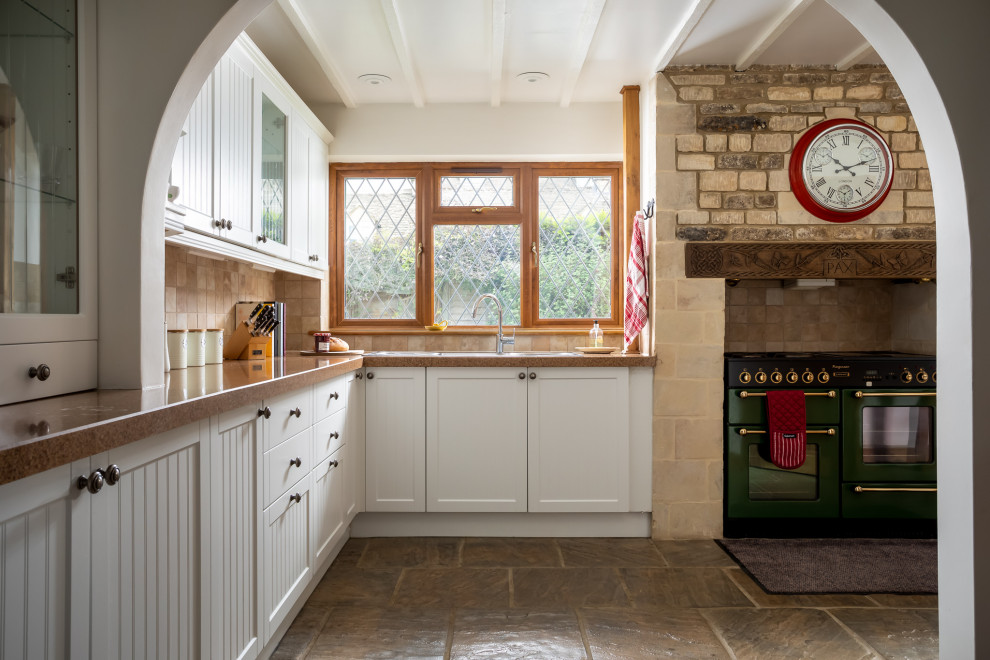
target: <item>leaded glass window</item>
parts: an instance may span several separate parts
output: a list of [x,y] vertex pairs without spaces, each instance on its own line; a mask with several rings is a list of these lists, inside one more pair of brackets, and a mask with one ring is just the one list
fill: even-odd
[[497,325],[497,310],[494,305],[484,304],[478,309],[477,319],[471,316],[473,306],[478,297],[486,293],[494,293],[503,306],[503,324],[518,325],[521,321],[521,228],[517,225],[437,225],[434,230],[434,321],[438,322],[446,320],[452,325]]
[[448,207],[510,207],[514,205],[514,176],[496,175],[498,176],[441,176],[441,206]]

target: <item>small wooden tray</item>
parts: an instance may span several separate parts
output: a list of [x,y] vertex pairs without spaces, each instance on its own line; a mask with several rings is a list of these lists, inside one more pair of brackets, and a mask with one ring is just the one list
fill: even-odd
[[585,354],[600,354],[604,355],[613,353],[619,350],[618,348],[614,347],[575,347],[574,350]]
[[366,352],[362,349],[348,349],[350,350],[339,351],[317,352],[319,351],[306,350],[300,351],[300,355],[305,356],[326,356],[349,355],[361,355]]

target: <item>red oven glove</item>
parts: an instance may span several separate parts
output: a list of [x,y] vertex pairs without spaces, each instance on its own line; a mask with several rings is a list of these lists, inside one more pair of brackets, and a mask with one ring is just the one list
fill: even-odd
[[804,463],[806,455],[806,413],[804,392],[796,390],[771,390],[766,393],[768,428],[770,439],[770,453],[771,461],[775,466],[785,469],[796,469]]

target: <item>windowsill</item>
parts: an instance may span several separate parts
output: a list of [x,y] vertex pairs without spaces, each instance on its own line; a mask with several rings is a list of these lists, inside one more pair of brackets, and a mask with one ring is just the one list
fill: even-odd
[[[489,336],[496,330],[496,326],[491,326],[479,328],[465,328],[449,327],[442,331],[433,331],[424,329],[374,326],[370,327],[361,327],[348,326],[333,328],[326,331],[336,335],[404,335],[408,336],[427,335]],[[528,328],[518,328],[508,327],[502,330],[511,336],[513,329],[516,335],[526,336],[553,335],[587,335],[591,325],[587,327]],[[603,333],[609,335],[620,335],[624,332],[622,327],[602,327]],[[316,331],[311,331],[307,334],[311,335]]]

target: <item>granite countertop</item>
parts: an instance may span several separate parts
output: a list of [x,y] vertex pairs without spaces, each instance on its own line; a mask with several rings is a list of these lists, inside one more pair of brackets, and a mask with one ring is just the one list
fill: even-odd
[[361,368],[361,356],[321,357],[302,357],[270,358],[264,362],[236,361],[172,371],[166,374],[165,387],[148,390],[95,390],[14,404],[0,406],[0,484],[16,480],[229,410],[316,383]]
[[329,356],[292,356],[269,359],[264,362],[234,361],[167,372],[165,387],[148,390],[96,390],[0,406],[0,484],[7,483],[151,436],[220,413],[335,377],[362,367],[620,367],[655,366],[656,356],[626,355],[583,356],[542,353],[499,355],[482,353],[434,352],[378,352],[365,355]]

